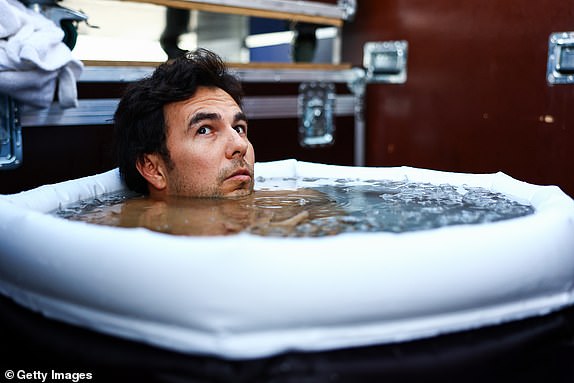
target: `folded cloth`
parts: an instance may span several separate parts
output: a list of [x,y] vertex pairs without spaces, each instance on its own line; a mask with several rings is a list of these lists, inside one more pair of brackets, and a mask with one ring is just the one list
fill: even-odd
[[0,0],[0,92],[8,95],[21,103],[41,108],[48,107],[54,99],[56,85],[58,85],[58,100],[61,107],[66,108],[78,106],[77,97],[76,80],[81,74],[83,67],[81,61],[74,59],[70,50],[63,42],[64,32],[50,20],[39,13],[27,8],[17,0]]

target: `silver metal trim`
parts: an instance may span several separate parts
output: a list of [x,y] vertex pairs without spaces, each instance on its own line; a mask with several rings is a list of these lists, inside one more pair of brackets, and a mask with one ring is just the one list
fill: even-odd
[[364,117],[364,98],[366,90],[366,76],[364,71],[358,68],[355,68],[355,78],[347,84],[354,96],[353,106],[354,110],[354,162],[355,166],[364,166],[365,164],[366,125]]
[[152,74],[156,67],[150,66],[85,66],[77,82],[96,82],[94,83],[103,82],[132,82],[137,81]]
[[[236,76],[243,82],[304,82],[309,81],[332,82],[341,82],[348,83],[353,81],[357,76],[357,71],[353,69],[335,70],[287,69],[266,69],[244,68],[235,68],[231,67],[230,72]],[[85,66],[78,82],[119,82],[119,83],[136,81],[152,74],[155,69],[153,66],[136,66],[132,67],[118,66]]]
[[21,126],[19,118],[19,109],[16,102],[10,97],[5,95],[0,95],[0,170],[8,170],[18,168],[22,163],[23,151]]
[[342,82],[346,83],[353,80],[356,76],[356,72],[351,69],[345,70],[321,70],[287,69],[232,69],[232,72],[239,77],[242,82],[305,82],[309,81],[322,82]]
[[345,20],[350,21],[354,20],[354,19],[356,12],[357,4],[356,0],[338,0],[338,7],[343,11],[345,16]]
[[78,106],[74,108],[62,109],[58,103],[52,103],[48,108],[37,110],[39,109],[30,108],[23,105],[21,108],[21,123],[23,127],[60,126],[87,125],[92,125],[111,124],[113,120],[113,115],[119,101],[118,99],[79,99]]
[[561,52],[563,48],[574,48],[574,32],[559,32],[557,33],[552,33],[549,38],[548,56],[546,77],[549,84],[570,84],[574,83],[574,74],[570,73],[562,73],[560,70],[560,62]]

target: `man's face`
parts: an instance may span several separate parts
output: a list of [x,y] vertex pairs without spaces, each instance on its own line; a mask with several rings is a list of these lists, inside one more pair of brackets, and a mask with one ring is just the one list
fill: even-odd
[[167,130],[166,142],[173,166],[166,166],[166,189],[162,194],[166,196],[173,195],[195,197],[236,197],[248,195],[253,191],[254,182],[253,169],[255,160],[253,148],[247,137],[247,121],[241,109],[229,94],[218,88],[199,87],[194,96],[188,100],[167,104],[164,108]]

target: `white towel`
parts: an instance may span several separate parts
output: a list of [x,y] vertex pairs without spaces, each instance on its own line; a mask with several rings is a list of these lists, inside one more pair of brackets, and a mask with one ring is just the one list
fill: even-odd
[[62,41],[65,33],[50,20],[42,15],[27,8],[17,0],[0,0],[0,93],[7,94],[21,103],[41,108],[48,107],[54,99],[56,86],[58,83],[58,102],[62,108],[76,107],[78,103],[77,98],[76,80],[80,75],[83,68],[81,61],[74,59],[70,50]]

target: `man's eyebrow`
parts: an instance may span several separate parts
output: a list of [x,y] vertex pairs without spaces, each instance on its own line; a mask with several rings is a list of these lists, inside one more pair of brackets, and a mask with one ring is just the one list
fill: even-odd
[[206,113],[200,112],[192,116],[190,122],[190,126],[196,124],[205,120],[220,120],[221,116],[217,113]]
[[247,122],[247,116],[242,112],[237,112],[234,117],[234,122],[244,121]]

